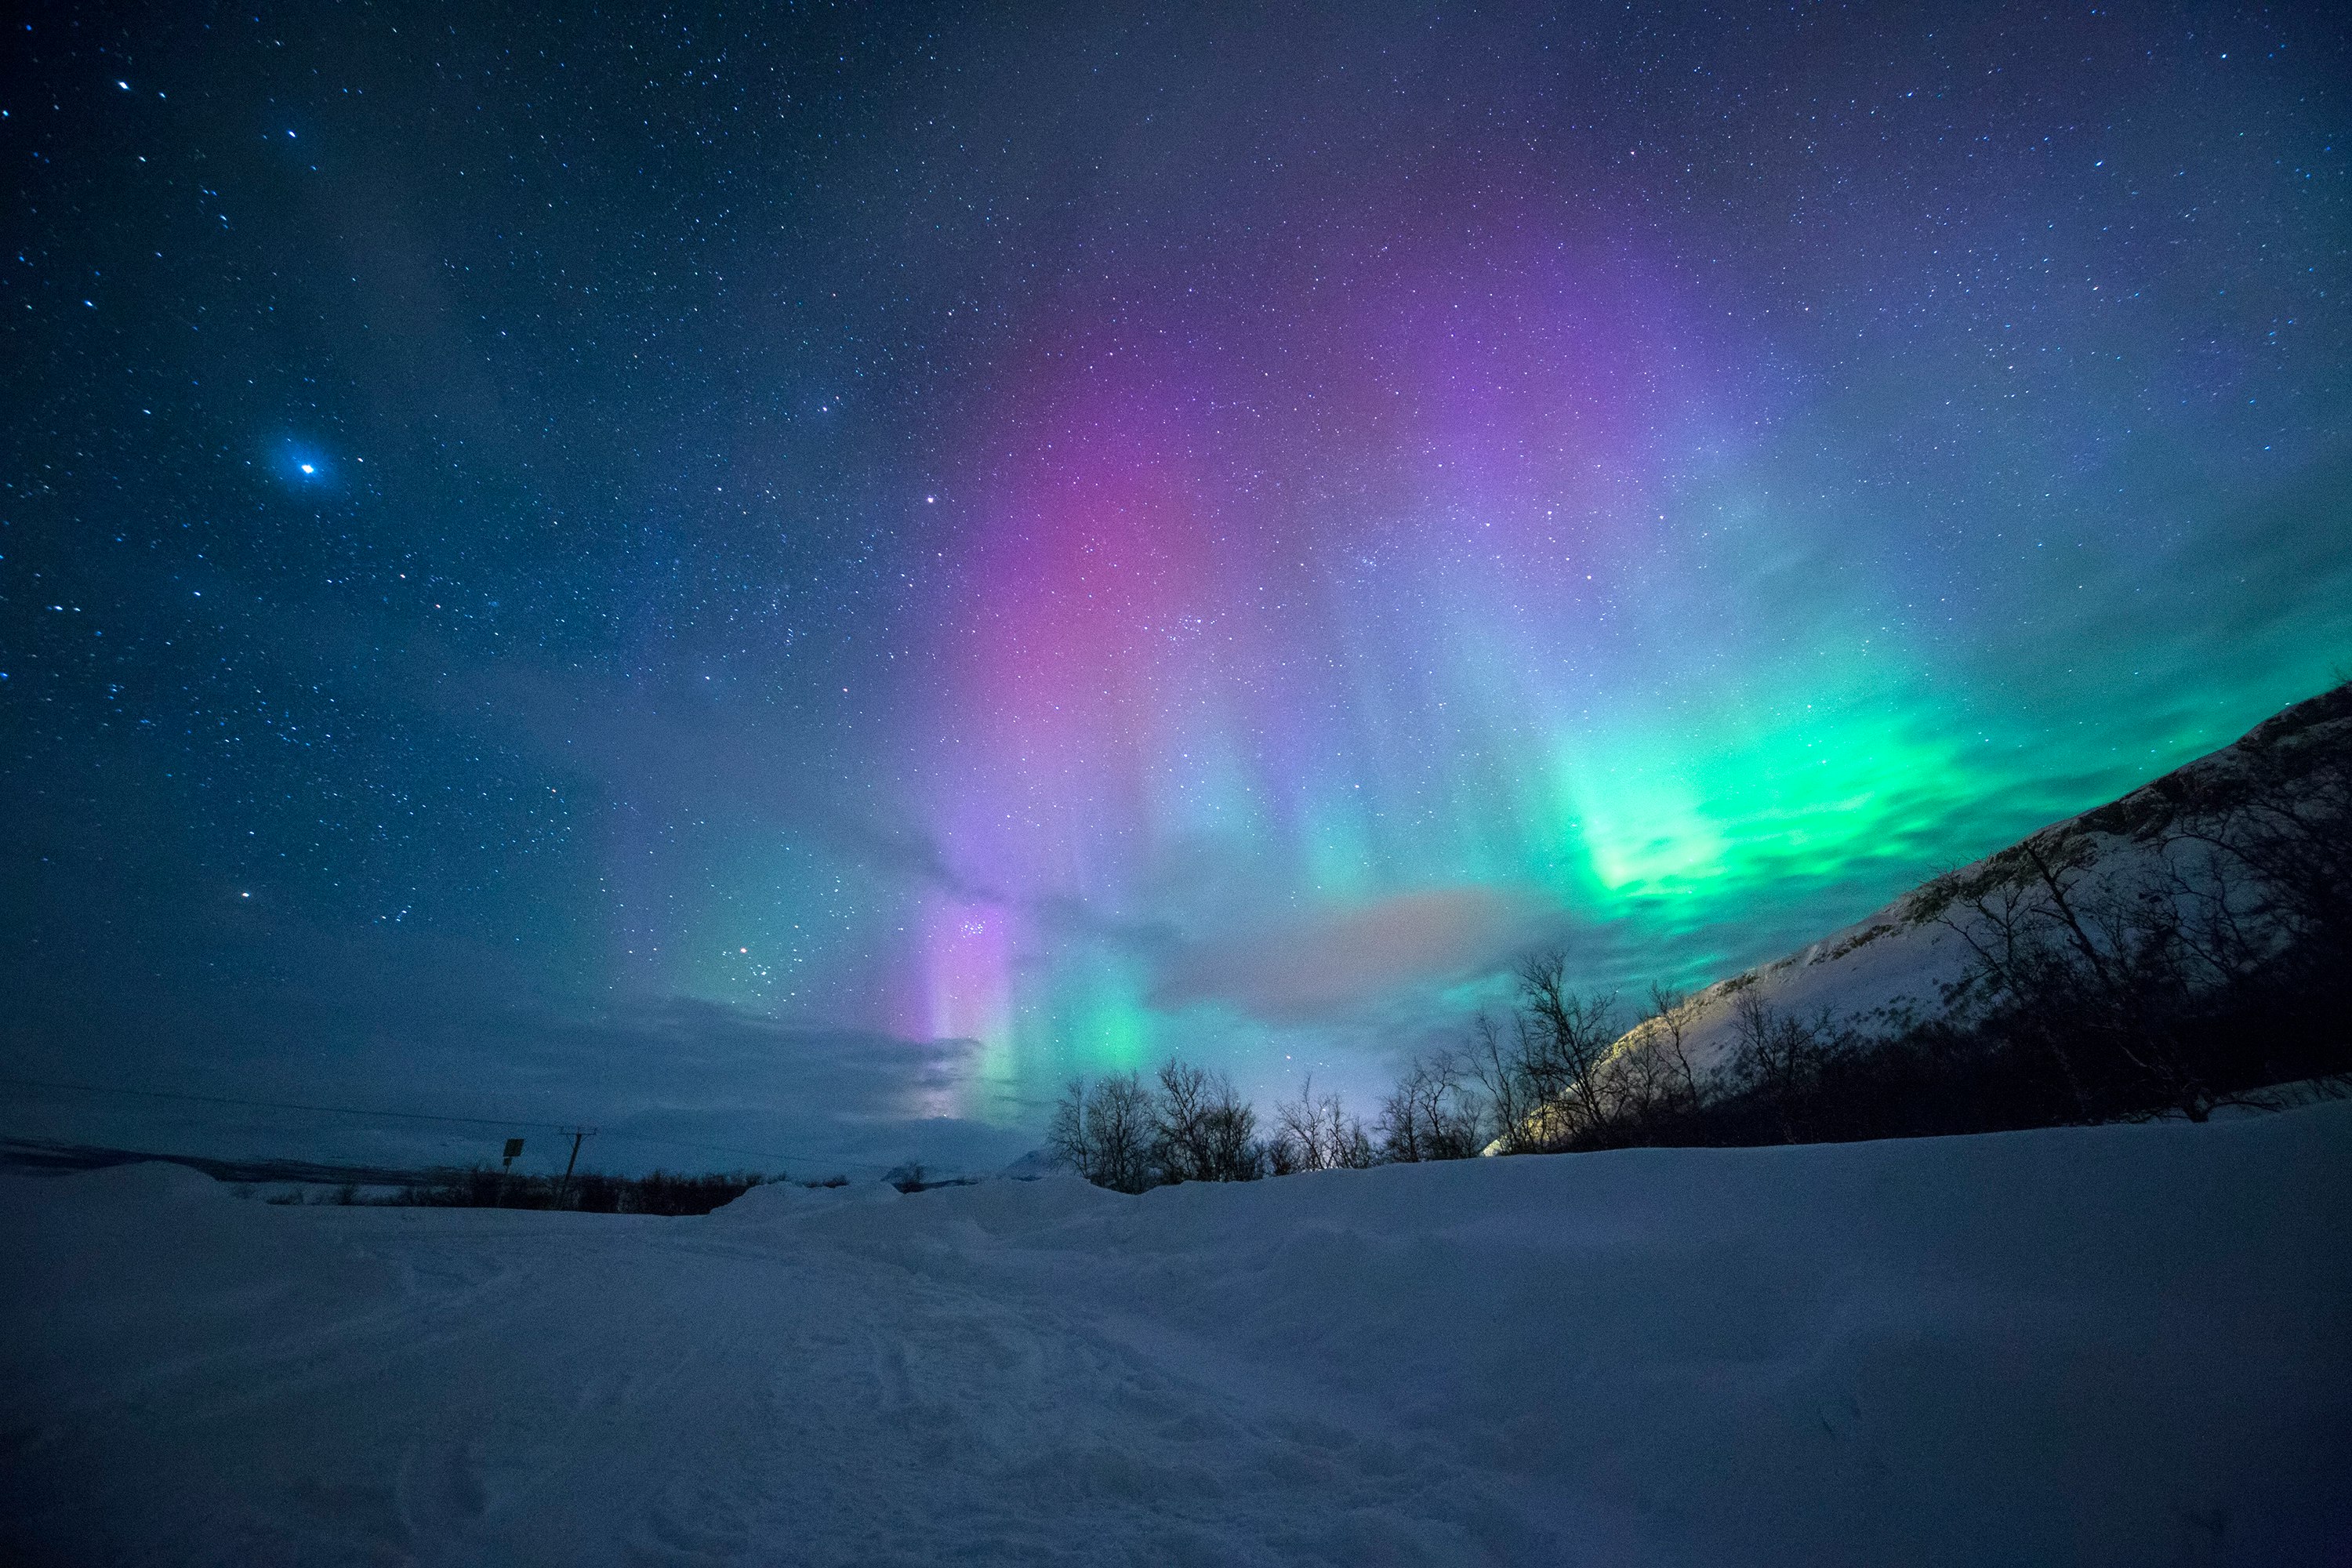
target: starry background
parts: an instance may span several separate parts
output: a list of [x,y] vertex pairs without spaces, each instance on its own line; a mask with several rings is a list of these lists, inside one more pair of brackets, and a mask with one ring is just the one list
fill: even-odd
[[[1061,1079],[1185,1051],[1271,1096],[1303,1075],[1365,1094],[1407,1053],[1454,1037],[1516,952],[1559,940],[1593,984],[1701,983],[1851,921],[1918,879],[2136,784],[2344,675],[2352,658],[2352,335],[2347,35],[2330,7],[1118,5],[512,13],[435,5],[37,7],[5,52],[5,472],[0,472],[0,1072],[184,1092],[602,1122],[604,1165],[998,1160],[1028,1146]],[[469,1156],[475,1133],[39,1090],[16,1082],[0,1131],[348,1157]]]

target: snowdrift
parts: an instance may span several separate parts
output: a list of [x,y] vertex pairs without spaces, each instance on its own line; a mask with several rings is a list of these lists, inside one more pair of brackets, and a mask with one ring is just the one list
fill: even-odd
[[1389,1168],[1118,1196],[1063,1178],[936,1190],[761,1188],[705,1219],[420,1209],[269,1208],[171,1166],[0,1184],[0,1251],[10,1275],[0,1327],[0,1559],[16,1562],[559,1563],[2315,1563],[2345,1561],[2352,1517],[2352,1104],[2260,1118],[1776,1150],[1644,1151]]

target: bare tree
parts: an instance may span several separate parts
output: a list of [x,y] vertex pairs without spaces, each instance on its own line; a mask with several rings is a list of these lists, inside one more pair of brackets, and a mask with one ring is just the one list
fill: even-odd
[[[2315,743],[2308,730],[2288,732],[2244,752],[2231,795],[2179,825],[2179,833],[2210,847],[2220,860],[2241,870],[2258,894],[2247,915],[2269,957],[2282,959],[2292,981],[2352,973],[2352,751],[2341,742]],[[2314,717],[2318,723],[2352,708],[2352,686],[2339,687]]]
[[1272,1158],[1277,1173],[1341,1168],[1362,1168],[1377,1163],[1377,1154],[1360,1120],[1348,1116],[1338,1094],[1315,1096],[1310,1077],[1302,1083],[1297,1100],[1280,1102],[1276,1112],[1276,1132]]
[[1211,1082],[1205,1069],[1172,1058],[1162,1065],[1158,1075],[1160,1089],[1154,1109],[1154,1150],[1164,1177],[1171,1182],[1209,1180],[1212,1158],[1208,1146],[1207,1123]]
[[[1958,1004],[1969,1001],[1972,992],[1979,1004],[2024,994],[2030,978],[2047,966],[2047,952],[2035,929],[2036,901],[2020,883],[2006,879],[1968,899],[1973,919],[1945,913],[1938,921],[1961,938],[1972,957],[1959,983],[1949,989],[1949,999]],[[2036,1041],[2061,1076],[2079,1116],[2088,1119],[2091,1114],[2090,1096],[2074,1059],[2073,1041],[2064,1031],[2042,1031]]]
[[1222,1085],[1223,1095],[1211,1105],[1205,1126],[1211,1179],[1227,1181],[1258,1180],[1265,1172],[1266,1150],[1256,1135],[1256,1111],[1234,1094],[1229,1082]]
[[1089,1087],[1083,1079],[1073,1080],[1057,1104],[1048,1131],[1048,1146],[1058,1158],[1091,1183],[1122,1192],[1139,1193],[1153,1184],[1158,1172],[1153,1159],[1157,1118],[1153,1094],[1133,1072],[1108,1075]]
[[1261,1173],[1264,1154],[1255,1139],[1255,1111],[1240,1098],[1228,1078],[1171,1058],[1158,1072],[1160,1091],[1155,1105],[1155,1154],[1164,1179],[1173,1182],[1253,1180]]
[[1686,1036],[1690,1015],[1687,996],[1661,984],[1653,983],[1649,994],[1650,1027],[1646,1038],[1646,1049],[1658,1059],[1669,1092],[1686,1108],[1696,1108],[1701,1100],[1701,1089],[1689,1058]]
[[1046,1146],[1057,1163],[1091,1182],[1097,1168],[1094,1139],[1090,1135],[1086,1114],[1087,1087],[1083,1079],[1070,1079],[1055,1106],[1047,1129]]
[[2214,1101],[2192,1041],[2200,998],[2224,987],[2262,944],[2246,929],[2246,904],[2217,855],[2190,861],[2180,850],[2191,834],[2154,838],[2153,854],[2137,867],[2093,878],[2091,847],[2079,837],[2028,839],[2015,848],[2011,874],[1968,901],[1973,918],[1943,917],[1970,949],[1971,963],[1962,988],[1977,998],[1980,1029],[2045,1057],[2058,1069],[2079,1118],[2087,1121],[2161,1104],[2202,1121]]
[[1151,1092],[1133,1072],[1105,1076],[1088,1095],[1088,1121],[1097,1143],[1102,1184],[1122,1192],[1139,1193],[1154,1184],[1155,1172],[1151,1162],[1154,1114]]
[[1839,1046],[1826,1009],[1810,1022],[1775,1009],[1751,987],[1740,992],[1734,1008],[1734,1041],[1729,1066],[1731,1079],[1741,1089],[1756,1095],[1777,1120],[1784,1142],[1798,1142],[1808,1131],[1807,1106],[1823,1068]]
[[1469,1066],[1447,1051],[1414,1059],[1383,1102],[1376,1124],[1381,1158],[1402,1163],[1468,1158],[1484,1147],[1481,1133],[1484,1118],[1468,1084]]
[[1491,1146],[1505,1153],[1527,1152],[1538,1147],[1537,1117],[1538,1103],[1534,1088],[1524,1070],[1514,1042],[1507,1040],[1505,1029],[1490,1013],[1481,1012],[1474,1021],[1466,1064],[1481,1092],[1495,1135]]
[[1279,1102],[1276,1107],[1274,1159],[1276,1173],[1283,1174],[1325,1168],[1321,1154],[1320,1122],[1313,1095],[1311,1073],[1302,1083],[1297,1100]]
[[1614,1021],[1615,995],[1597,991],[1579,994],[1568,984],[1566,955],[1551,949],[1523,960],[1518,969],[1519,1011],[1517,1036],[1519,1068],[1535,1100],[1538,1135],[1545,1147],[1562,1147],[1576,1142],[1607,1142],[1614,1116],[1597,1070],[1619,1036]]
[[1611,1048],[1592,1072],[1601,1102],[1608,1108],[1612,1132],[1619,1142],[1644,1142],[1659,1134],[1670,1122],[1688,1117],[1702,1103],[1698,1081],[1689,1059],[1685,1038],[1687,1016],[1684,997],[1654,984],[1641,1018]]

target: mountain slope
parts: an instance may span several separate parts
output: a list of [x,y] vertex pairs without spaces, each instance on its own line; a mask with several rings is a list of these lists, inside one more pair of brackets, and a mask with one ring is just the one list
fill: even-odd
[[[2180,853],[2174,829],[2227,819],[2265,788],[2287,787],[2323,766],[2342,767],[2352,752],[2352,682],[2288,708],[2223,748],[2200,757],[2114,801],[2042,828],[2017,844],[1921,885],[1864,919],[1783,958],[1715,984],[1689,997],[1676,1015],[1694,1067],[1704,1070],[1723,1061],[1734,1041],[1737,1000],[1750,990],[1777,1011],[1812,1019],[1826,1012],[1832,1025],[1878,1034],[1947,1010],[1946,990],[1963,978],[1972,955],[1961,930],[1973,900],[2032,889],[2039,863],[2079,869],[2085,891],[2132,884],[2161,870],[2165,857]],[[1640,1048],[1656,1026],[1645,1025],[1625,1037],[1619,1048]]]

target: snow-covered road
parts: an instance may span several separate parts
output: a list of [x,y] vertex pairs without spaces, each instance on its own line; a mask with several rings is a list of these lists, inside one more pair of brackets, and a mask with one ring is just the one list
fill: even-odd
[[160,1165],[1,1185],[0,1559],[37,1563],[2327,1563],[2352,1557],[2352,1106],[2332,1104],[2263,1119],[1771,1151],[1642,1152],[1384,1169],[1119,1197],[1063,1179],[929,1191],[761,1189],[707,1219],[259,1205],[188,1172]]

